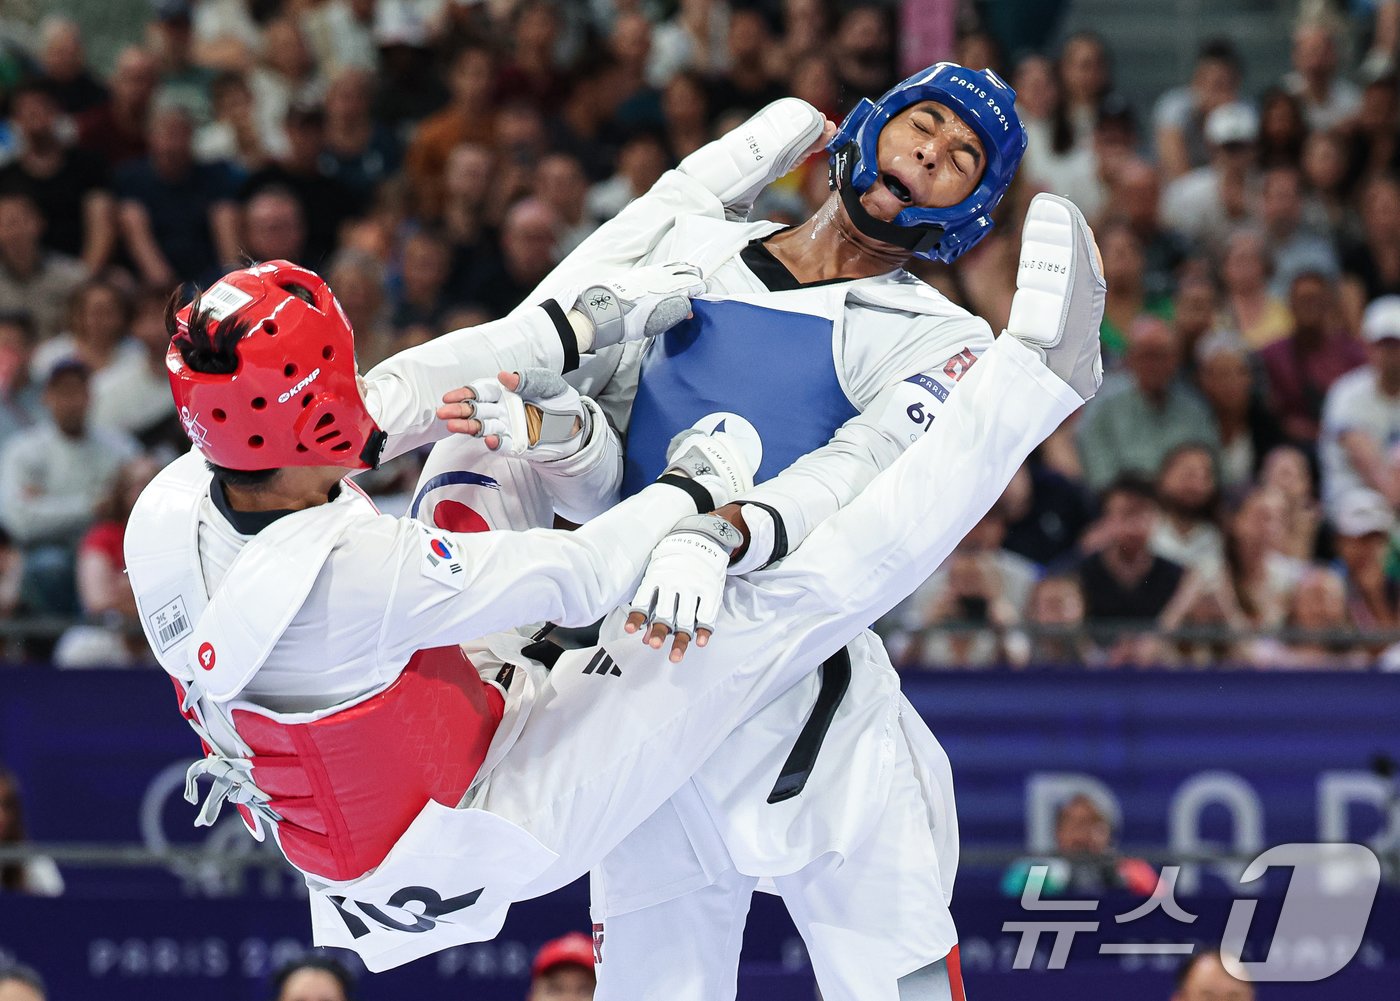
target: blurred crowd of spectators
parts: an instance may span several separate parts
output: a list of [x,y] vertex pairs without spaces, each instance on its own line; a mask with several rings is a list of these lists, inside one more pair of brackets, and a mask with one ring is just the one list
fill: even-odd
[[[247,259],[291,258],[325,272],[355,326],[361,368],[443,331],[501,316],[519,303],[559,258],[688,153],[779,95],[797,94],[834,119],[897,79],[894,6],[821,0],[155,0],[139,36],[100,74],[88,61],[81,27],[58,16],[36,25],[31,43],[0,48],[0,614],[17,623],[80,616],[54,652],[62,664],[133,663],[147,658],[122,566],[122,527],[141,486],[186,444],[165,385],[163,304],[181,283],[206,283]],[[967,5],[955,59],[1000,70],[1015,86],[1031,145],[994,234],[952,268],[919,266],[919,275],[1000,329],[1010,311],[1022,211],[1037,189],[1072,196],[1096,225],[1110,289],[1102,335],[1110,374],[1100,397],[1037,453],[992,512],[929,583],[882,624],[904,665],[1234,663],[1268,666],[1360,666],[1383,660],[1400,624],[1400,555],[1391,544],[1400,491],[1400,245],[1400,99],[1394,59],[1400,4],[1381,0],[1367,46],[1356,25],[1309,0],[1293,34],[1292,69],[1261,95],[1244,91],[1241,58],[1227,40],[1204,44],[1188,81],[1137,110],[1117,94],[1113,53],[1093,34],[1075,34],[1047,53],[1006,53]],[[825,166],[817,161],[772,186],[755,214],[796,223],[826,197]],[[418,468],[411,456],[363,480],[382,498],[410,490]]]

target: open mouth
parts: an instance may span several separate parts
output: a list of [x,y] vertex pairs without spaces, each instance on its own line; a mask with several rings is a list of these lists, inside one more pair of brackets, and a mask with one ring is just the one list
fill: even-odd
[[892,174],[888,173],[882,173],[882,180],[886,188],[898,199],[905,204],[912,204],[913,200],[912,194],[905,184]]

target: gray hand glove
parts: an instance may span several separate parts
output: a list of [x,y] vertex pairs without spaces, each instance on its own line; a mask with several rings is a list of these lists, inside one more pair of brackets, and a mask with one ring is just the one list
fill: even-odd
[[699,268],[685,263],[671,263],[616,272],[585,288],[572,303],[572,308],[588,316],[595,327],[593,349],[645,339],[662,333],[688,317],[691,311],[689,299],[705,292],[705,283]]
[[476,395],[473,415],[482,425],[477,437],[498,436],[500,451],[532,461],[551,461],[572,456],[587,442],[592,430],[592,411],[584,404],[581,395],[559,375],[548,369],[526,369],[519,373],[521,381],[516,391],[506,390],[497,379],[481,379],[468,384]]

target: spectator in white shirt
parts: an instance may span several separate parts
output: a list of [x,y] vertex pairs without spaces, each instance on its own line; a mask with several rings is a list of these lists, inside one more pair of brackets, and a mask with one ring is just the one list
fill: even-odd
[[92,523],[96,507],[122,464],[139,451],[130,437],[114,430],[89,426],[89,372],[82,363],[71,359],[59,362],[48,376],[43,400],[51,420],[14,435],[0,455],[0,522],[24,552],[24,600],[32,610],[54,614],[72,614],[78,610],[73,576],[75,551],[84,531]]
[[1323,406],[1319,451],[1322,473],[1323,501],[1329,516],[1335,519],[1341,499],[1354,491],[1369,489],[1380,493],[1394,507],[1400,507],[1400,460],[1395,448],[1400,442],[1400,296],[1384,296],[1371,303],[1363,314],[1362,335],[1367,344],[1369,363],[1339,378],[1329,390]]
[[1210,165],[1191,171],[1170,183],[1163,192],[1162,217],[1167,227],[1210,249],[1220,250],[1230,232],[1252,217],[1257,185],[1256,166],[1258,120],[1253,108],[1241,103],[1222,105],[1210,113],[1205,122],[1205,137],[1211,148]]
[[1354,84],[1338,75],[1338,56],[1336,32],[1331,25],[1319,20],[1311,20],[1300,24],[1293,34],[1292,62],[1293,68],[1283,79],[1283,86],[1302,100],[1309,128],[1316,131],[1337,129],[1355,114],[1361,103],[1360,91]]

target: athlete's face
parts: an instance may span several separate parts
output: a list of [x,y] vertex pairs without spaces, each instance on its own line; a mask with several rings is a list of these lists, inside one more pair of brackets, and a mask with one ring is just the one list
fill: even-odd
[[923,101],[913,105],[891,118],[881,131],[877,143],[878,178],[861,197],[862,206],[874,217],[889,221],[906,207],[942,208],[956,205],[971,195],[980,182],[986,167],[986,152],[980,139],[968,124],[947,106],[937,101]]

